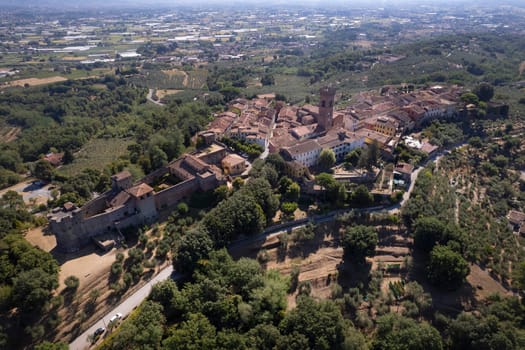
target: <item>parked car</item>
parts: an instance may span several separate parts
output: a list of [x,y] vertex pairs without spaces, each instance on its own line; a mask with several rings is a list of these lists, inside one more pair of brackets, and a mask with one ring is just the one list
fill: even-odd
[[98,328],[94,333],[94,336],[97,337],[105,332],[105,328],[103,327]]
[[120,313],[118,313],[116,314],[110,318],[110,323],[122,319],[122,314]]

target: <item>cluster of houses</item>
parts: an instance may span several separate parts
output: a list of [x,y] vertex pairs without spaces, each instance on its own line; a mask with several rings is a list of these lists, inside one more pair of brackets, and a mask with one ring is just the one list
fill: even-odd
[[[79,208],[70,203],[48,215],[50,229],[56,236],[58,249],[65,251],[74,251],[109,232],[119,232],[124,228],[154,222],[162,209],[171,207],[181,201],[189,199],[194,192],[211,190],[244,172],[248,165],[246,159],[216,141],[225,136],[257,144],[265,149],[265,153],[279,153],[297,168],[315,166],[322,149],[332,149],[340,162],[349,151],[377,142],[386,158],[391,154],[404,133],[432,119],[453,117],[459,92],[456,88],[436,87],[408,94],[386,93],[380,96],[364,93],[359,96],[358,103],[343,110],[335,110],[336,89],[328,87],[320,88],[320,105],[291,106],[276,101],[273,94],[261,95],[252,100],[236,99],[229,106],[228,110],[216,116],[207,129],[199,134],[205,147],[197,151],[185,154],[136,182],[132,181],[131,173],[125,171],[112,176],[112,189]],[[409,180],[413,168],[409,164],[396,167],[397,180]]]
[[[396,145],[401,142],[404,134],[433,120],[453,117],[457,111],[457,102],[462,91],[459,87],[449,87],[435,86],[427,89],[409,93],[401,93],[393,89],[384,89],[382,94],[367,92],[359,95],[356,103],[342,110],[334,110],[336,90],[332,88],[321,88],[320,93],[320,102],[318,106],[307,104],[302,106],[286,105],[280,102],[273,103],[273,94],[261,95],[252,100],[238,99],[232,102],[228,110],[218,115],[204,134],[208,135],[212,132],[218,138],[225,136],[259,144],[272,153],[279,153],[289,160],[297,162],[306,167],[310,167],[316,164],[322,149],[328,148],[333,150],[338,160],[342,160],[349,151],[376,142],[380,145],[385,158],[391,158]],[[430,153],[437,148],[427,143],[419,143],[414,147]]]

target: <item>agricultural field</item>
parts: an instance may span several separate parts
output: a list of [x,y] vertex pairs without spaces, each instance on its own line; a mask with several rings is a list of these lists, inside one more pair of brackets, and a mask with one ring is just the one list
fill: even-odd
[[15,140],[17,136],[17,134],[21,132],[21,128],[19,127],[5,126],[1,127],[0,128],[0,143],[7,143],[11,142]]
[[207,72],[206,70],[198,69],[187,71],[176,69],[172,69],[168,70],[142,70],[140,76],[131,77],[130,80],[136,84],[142,86],[160,90],[169,89],[201,89],[205,88]]
[[127,154],[127,146],[131,144],[131,140],[115,138],[98,138],[90,141],[74,154],[75,159],[71,164],[65,165],[59,168],[59,173],[68,176],[73,176],[79,174],[86,168],[102,170],[110,163],[116,160],[121,156]]

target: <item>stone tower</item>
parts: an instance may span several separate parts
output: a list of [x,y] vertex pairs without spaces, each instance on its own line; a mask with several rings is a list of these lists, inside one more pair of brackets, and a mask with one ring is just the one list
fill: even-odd
[[332,127],[333,123],[333,114],[335,94],[336,91],[335,88],[327,87],[320,88],[319,116],[318,119],[318,126],[326,131]]

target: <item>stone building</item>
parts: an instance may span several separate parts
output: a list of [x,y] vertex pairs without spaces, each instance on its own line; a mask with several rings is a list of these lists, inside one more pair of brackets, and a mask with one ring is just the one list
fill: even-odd
[[[154,222],[158,217],[159,211],[174,205],[183,200],[189,199],[194,192],[200,190],[205,191],[213,189],[225,182],[225,178],[220,168],[221,162],[227,155],[225,148],[217,144],[213,144],[204,151],[186,154],[143,178],[137,182],[133,183],[131,174],[127,171],[120,172],[111,177],[112,184],[111,189],[100,196],[90,201],[80,208],[70,207],[55,211],[48,216],[50,231],[55,234],[59,251],[70,252],[78,250],[92,241],[95,237],[110,232],[118,232],[122,229],[132,226],[138,226]],[[161,187],[152,186],[169,177],[175,180],[175,184]]]

